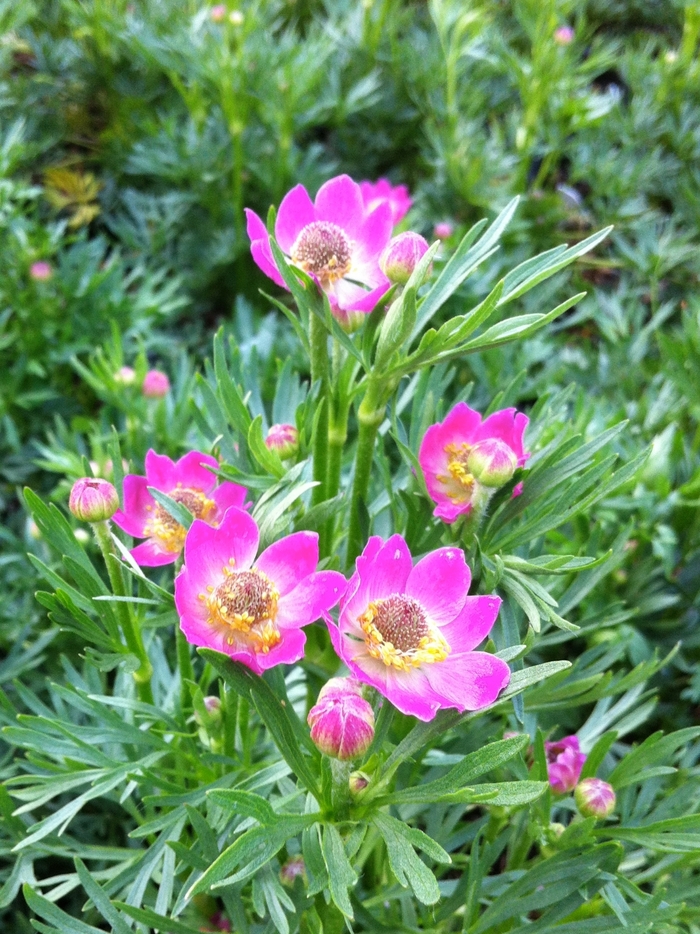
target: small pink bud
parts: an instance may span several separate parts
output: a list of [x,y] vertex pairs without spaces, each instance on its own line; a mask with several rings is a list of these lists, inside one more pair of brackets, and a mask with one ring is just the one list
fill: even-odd
[[582,769],[587,757],[581,752],[578,737],[571,735],[555,742],[545,742],[545,751],[547,760],[548,776],[551,788],[557,794],[565,794],[573,790],[578,782]]
[[594,817],[600,819],[606,818],[613,812],[616,802],[616,796],[613,788],[609,783],[597,778],[585,778],[576,787],[574,795],[578,810],[585,817]]
[[486,487],[499,488],[511,479],[517,466],[517,457],[511,448],[504,442],[497,438],[490,438],[478,442],[472,447],[467,459],[467,469],[478,482]]
[[408,231],[398,235],[391,240],[380,257],[379,262],[380,268],[391,282],[396,284],[405,285],[417,265],[429,248],[427,241],[421,236],[414,232]]
[[45,261],[37,261],[30,266],[30,277],[36,281],[46,281],[52,278],[53,274],[53,270],[51,264]]
[[575,34],[573,29],[569,26],[561,26],[556,29],[554,33],[554,39],[557,44],[562,45],[569,45],[574,40]]
[[370,784],[370,778],[367,774],[360,771],[353,771],[349,777],[349,788],[352,795],[356,795],[363,791]]
[[72,488],[69,500],[69,508],[73,515],[81,521],[98,522],[111,518],[119,507],[119,499],[115,487],[107,481],[96,478],[83,478],[75,482]]
[[280,878],[283,884],[293,886],[296,877],[305,875],[305,864],[302,856],[292,856],[284,863],[280,870]]
[[317,703],[309,712],[307,721],[311,729],[311,739],[324,754],[342,760],[354,759],[364,754],[374,738],[374,716],[371,705],[360,695],[361,683],[351,678],[334,678],[329,681],[320,692]]
[[214,22],[220,22],[224,19],[226,15],[227,9],[225,4],[217,4],[212,6],[210,10],[210,19]]
[[135,370],[128,366],[122,366],[114,375],[114,379],[118,384],[126,386],[131,385],[135,382],[136,376]]
[[454,226],[450,223],[445,221],[436,223],[434,227],[434,235],[437,239],[444,240],[449,239],[454,232]]
[[170,389],[170,383],[166,374],[157,370],[151,370],[146,373],[142,386],[143,395],[148,398],[162,398],[166,396]]
[[299,446],[299,435],[296,427],[290,424],[278,424],[272,426],[269,431],[265,440],[265,444],[270,451],[275,451],[281,459],[286,459],[292,457],[297,453]]

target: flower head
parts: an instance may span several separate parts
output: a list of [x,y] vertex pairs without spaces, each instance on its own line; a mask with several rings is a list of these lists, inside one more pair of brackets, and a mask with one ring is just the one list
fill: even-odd
[[309,712],[307,721],[311,729],[311,739],[324,754],[342,760],[349,760],[357,758],[365,753],[370,745],[374,736],[374,716],[372,707],[361,695],[362,684],[354,678],[333,678],[321,689],[316,704]]
[[218,468],[218,462],[214,457],[195,451],[189,452],[176,462],[149,449],[145,461],[146,477],[130,474],[124,478],[124,507],[114,515],[114,522],[129,535],[148,540],[132,550],[131,555],[141,566],[158,566],[174,562],[182,550],[187,531],[148,493],[148,487],[153,487],[187,508],[195,518],[214,526],[220,523],[227,509],[244,505],[247,495],[246,488],[231,482],[224,482],[217,486],[217,479],[208,467]]
[[573,734],[555,742],[545,742],[545,750],[548,766],[548,776],[550,785],[555,793],[564,794],[573,790],[579,780],[580,774],[587,757],[581,752],[578,738]]
[[343,594],[347,582],[342,575],[333,571],[318,572],[318,535],[307,531],[292,534],[272,544],[255,560],[259,539],[258,526],[250,515],[241,509],[231,507],[216,529],[200,519],[193,522],[185,541],[185,564],[175,583],[175,600],[182,630],[190,643],[215,649],[246,665],[258,674],[280,663],[292,664],[302,657],[306,638],[301,628],[325,616]]
[[392,283],[405,285],[421,259],[429,249],[427,241],[420,235],[411,231],[407,231],[398,235],[391,240],[380,257],[379,263],[382,270]]
[[166,396],[170,389],[170,382],[168,376],[163,372],[155,369],[147,371],[142,386],[142,392],[145,397],[150,398],[162,398]]
[[115,487],[107,481],[99,478],[83,478],[76,481],[71,490],[69,501],[69,509],[78,520],[90,522],[99,522],[113,517],[119,507],[119,498]]
[[227,12],[227,8],[225,4],[216,4],[210,8],[209,14],[212,21],[217,23],[222,21],[225,17]]
[[[293,263],[311,276],[327,294],[332,309],[341,318],[351,311],[370,312],[391,284],[378,266],[378,258],[391,236],[392,224],[391,209],[386,201],[369,210],[365,207],[359,185],[343,174],[322,185],[313,203],[303,185],[298,185],[287,194],[280,205],[275,226],[275,237],[281,249]],[[247,227],[253,258],[262,271],[279,285],[285,287],[272,255],[267,231],[262,221],[253,211],[246,209]]]
[[595,817],[599,819],[606,818],[613,812],[616,802],[616,796],[613,788],[607,781],[592,777],[583,780],[576,786],[574,796],[578,810],[585,817]]
[[46,261],[38,261],[31,264],[30,269],[30,277],[36,281],[46,281],[52,278],[53,274],[53,270],[51,264]]
[[297,428],[290,424],[276,424],[271,427],[265,439],[265,445],[271,450],[276,452],[280,458],[285,459],[293,456],[297,452],[299,445],[299,434]]
[[557,44],[562,45],[569,45],[574,40],[575,34],[573,28],[565,25],[557,28],[554,32],[554,39]]
[[502,601],[496,596],[468,596],[471,574],[461,550],[447,547],[433,551],[413,566],[411,556],[403,537],[394,535],[386,541],[374,535],[359,558],[342,604],[338,626],[328,624],[334,648],[356,678],[372,685],[404,713],[429,721],[440,708],[453,707],[459,710],[478,710],[492,703],[511,678],[507,664],[491,654],[473,651],[491,631]]
[[434,225],[434,235],[437,239],[444,240],[449,239],[454,232],[454,227],[450,222],[445,221],[439,222]]
[[407,187],[403,185],[393,186],[389,180],[382,178],[373,183],[369,181],[361,181],[359,185],[366,210],[371,211],[381,204],[388,203],[391,210],[392,222],[394,226],[398,224],[408,212],[413,203]]
[[[470,512],[479,483],[470,466],[470,457],[475,450],[478,456],[471,461],[476,470],[484,470],[496,450],[500,450],[498,472],[502,475],[504,460],[510,460],[510,455],[504,455],[504,448],[510,451],[518,466],[522,466],[530,455],[523,449],[523,434],[530,419],[512,408],[495,412],[482,421],[480,414],[463,402],[456,405],[442,422],[432,425],[426,432],[419,451],[419,460],[430,496],[437,504],[433,514],[449,523],[454,522],[460,515]],[[484,445],[488,442],[498,441],[499,445]],[[489,485],[481,481],[482,486]]]

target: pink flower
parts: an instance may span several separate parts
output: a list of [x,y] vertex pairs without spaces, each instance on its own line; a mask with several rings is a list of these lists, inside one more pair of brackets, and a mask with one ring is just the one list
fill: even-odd
[[523,449],[523,435],[529,421],[525,415],[512,408],[495,412],[483,421],[480,414],[462,402],[456,405],[442,422],[432,425],[426,432],[419,451],[419,460],[430,496],[437,504],[433,514],[449,523],[453,522],[461,515],[470,512],[477,483],[467,464],[472,449],[481,442],[497,440],[510,450],[516,459],[516,466],[522,466],[531,455]]
[[438,239],[442,240],[449,239],[452,235],[454,231],[453,225],[450,222],[445,221],[434,224],[434,236]]
[[114,375],[114,379],[118,384],[126,386],[131,385],[135,382],[136,376],[135,370],[131,367],[127,366],[122,366]]
[[402,712],[426,721],[432,719],[439,708],[454,707],[461,711],[481,709],[494,701],[511,677],[507,664],[491,654],[473,651],[491,631],[502,601],[496,596],[467,596],[472,574],[460,549],[445,547],[428,554],[413,567],[411,555],[403,538],[395,534],[385,542],[377,535],[371,538],[358,560],[341,607],[338,626],[328,623],[334,649],[356,678],[374,686]]
[[222,21],[225,17],[227,12],[227,8],[225,4],[216,4],[210,8],[209,14],[212,21],[217,23]]
[[564,794],[574,789],[579,779],[580,774],[587,757],[581,752],[578,738],[574,734],[555,742],[545,742],[545,749],[548,766],[548,778],[553,791],[558,794]]
[[218,468],[217,458],[195,451],[189,452],[176,462],[149,449],[145,459],[146,476],[129,474],[124,478],[123,491],[124,508],[113,515],[114,522],[130,536],[148,539],[130,552],[141,566],[158,566],[174,562],[182,550],[187,531],[152,497],[147,488],[151,486],[187,508],[195,518],[215,527],[220,523],[229,507],[243,507],[247,494],[246,488],[231,482],[217,483],[216,477],[207,467]]
[[554,32],[554,39],[557,44],[564,45],[571,44],[575,37],[575,34],[573,28],[565,25],[557,28]]
[[367,751],[374,737],[374,714],[371,706],[362,696],[362,684],[354,678],[332,678],[319,692],[317,702],[308,713],[307,722],[311,729],[310,735],[313,742],[325,755],[341,760],[350,760],[360,757]]
[[46,281],[52,278],[53,274],[53,270],[51,264],[46,261],[38,261],[31,264],[30,269],[30,277],[36,281]]
[[170,382],[168,376],[161,371],[153,369],[147,372],[144,378],[142,389],[143,395],[148,398],[162,398],[166,396],[170,389]]
[[[303,185],[298,185],[287,194],[280,205],[275,226],[275,236],[280,248],[294,264],[312,276],[328,296],[332,308],[342,319],[347,311],[371,312],[391,284],[378,266],[378,258],[391,237],[392,223],[390,205],[385,201],[369,212],[363,204],[360,186],[344,174],[328,181],[322,186],[313,203]],[[272,255],[265,225],[253,211],[246,209],[247,227],[253,258],[262,271],[279,285],[285,287]]]
[[175,581],[175,600],[182,630],[190,643],[215,649],[246,665],[258,674],[280,663],[292,664],[303,656],[305,636],[301,628],[326,615],[343,594],[348,582],[336,571],[318,571],[318,535],[305,531],[292,534],[272,544],[255,560],[259,539],[259,530],[253,518],[242,509],[230,508],[217,529],[200,520],[193,522],[185,541],[185,565]]
[[407,187],[403,185],[393,186],[389,180],[383,178],[373,183],[369,181],[362,181],[359,186],[361,191],[364,204],[368,211],[373,211],[379,204],[388,203],[391,209],[392,222],[394,226],[400,222],[409,210],[413,202]]

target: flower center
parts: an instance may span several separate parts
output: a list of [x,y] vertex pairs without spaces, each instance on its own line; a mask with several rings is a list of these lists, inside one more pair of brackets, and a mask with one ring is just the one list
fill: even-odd
[[343,230],[337,225],[330,222],[318,221],[307,225],[300,232],[291,250],[290,254],[293,262],[307,273],[315,275],[324,286],[347,275],[351,267],[351,242]]
[[[178,552],[182,549],[186,535],[186,529],[171,516],[163,506],[157,504],[151,518],[144,530],[148,537],[156,537],[167,551]],[[208,498],[202,491],[190,488],[179,487],[167,493],[170,498],[186,507],[195,518],[207,520],[216,507],[216,503]]]
[[270,579],[262,572],[256,569],[241,571],[224,568],[224,580],[214,588],[209,588],[210,594],[199,596],[206,604],[209,611],[209,623],[224,628],[228,646],[240,642],[253,647],[256,652],[267,653],[280,642],[281,636],[275,625],[279,593]]
[[467,468],[467,462],[472,446],[466,442],[447,444],[444,449],[448,457],[447,464],[448,474],[437,475],[436,479],[444,485],[446,495],[454,502],[459,503],[468,502],[471,498],[475,482],[474,478]]
[[359,618],[360,625],[365,634],[365,643],[371,656],[380,660],[386,665],[406,672],[423,664],[443,661],[450,654],[450,648],[441,633],[427,621],[424,609],[418,601],[403,594],[393,594],[388,597],[370,603],[366,611]]

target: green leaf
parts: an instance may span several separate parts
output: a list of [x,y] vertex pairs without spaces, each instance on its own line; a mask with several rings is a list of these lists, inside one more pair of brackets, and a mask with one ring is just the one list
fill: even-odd
[[214,801],[218,806],[226,810],[230,810],[245,817],[251,817],[255,819],[262,825],[274,824],[278,816],[265,798],[251,792],[234,789],[214,789],[207,793],[208,797]]
[[133,934],[131,927],[126,923],[117,909],[111,902],[106,894],[87,869],[81,859],[76,858],[74,862],[80,881],[88,896],[102,916],[112,927],[113,934]]
[[406,287],[400,296],[392,304],[383,322],[380,330],[375,359],[375,368],[380,371],[395,351],[399,350],[410,335],[416,319],[416,289],[412,287]]
[[169,496],[161,491],[149,486],[147,490],[160,506],[177,522],[187,530],[191,527],[194,517],[192,513],[182,504],[177,502]]
[[286,471],[277,453],[269,449],[265,443],[262,428],[262,416],[258,415],[249,426],[247,441],[250,452],[259,465],[267,472],[278,479],[284,476]]
[[414,847],[421,849],[437,862],[450,863],[452,859],[440,846],[420,831],[409,828],[405,823],[381,812],[374,815],[373,823],[382,836],[386,845],[390,866],[400,885],[405,888],[410,887],[419,901],[427,905],[435,904],[440,898],[440,891],[434,875],[415,852]]
[[354,888],[358,881],[357,876],[347,857],[343,843],[339,833],[335,826],[331,824],[324,824],[323,829],[321,848],[324,861],[328,875],[328,885],[333,901],[345,917],[353,920],[353,911],[349,896],[348,889]]
[[104,934],[103,930],[96,928],[68,915],[57,906],[33,890],[30,885],[26,884],[23,887],[23,894],[29,908],[39,916],[52,924],[62,934]]

